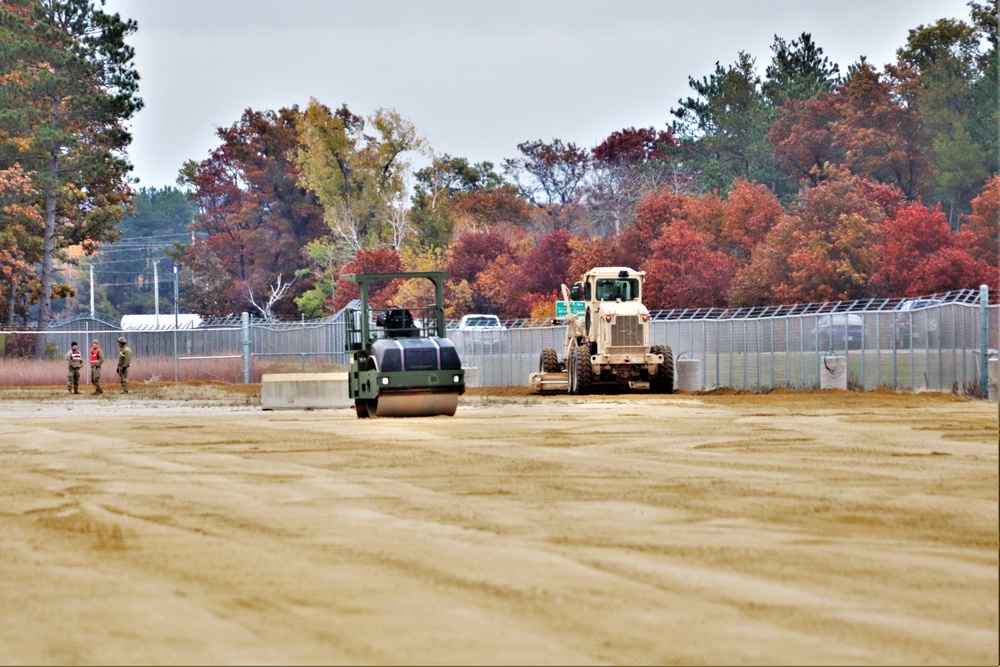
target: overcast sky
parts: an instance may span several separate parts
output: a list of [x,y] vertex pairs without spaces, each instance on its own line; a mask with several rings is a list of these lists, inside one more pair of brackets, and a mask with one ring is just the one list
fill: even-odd
[[355,0],[107,0],[105,10],[139,22],[132,38],[145,108],[133,119],[130,155],[142,187],[172,186],[184,161],[203,160],[218,143],[215,129],[232,125],[247,107],[262,110],[307,105],[311,96],[333,109],[346,103],[353,113],[366,116],[379,107],[391,107],[414,123],[436,153],[494,162],[519,155],[516,146],[523,141],[561,139],[590,149],[613,132],[629,126],[664,128],[673,120],[669,110],[689,94],[688,77],[702,78],[713,71],[715,63],[734,64],[741,49],[755,57],[761,75],[769,62],[775,34],[790,41],[805,31],[843,71],[862,56],[881,69],[906,41],[908,30],[944,18],[968,19],[966,0],[761,0],[692,0],[685,2],[662,0]]

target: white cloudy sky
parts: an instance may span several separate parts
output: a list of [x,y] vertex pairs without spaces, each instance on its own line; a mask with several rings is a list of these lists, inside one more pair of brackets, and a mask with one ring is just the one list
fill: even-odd
[[630,126],[663,128],[673,119],[669,110],[690,93],[687,76],[702,77],[713,71],[716,60],[731,65],[742,49],[755,57],[761,74],[771,57],[770,47],[776,34],[790,41],[805,31],[843,71],[863,55],[879,67],[893,60],[909,29],[947,17],[968,19],[966,0],[688,0],[505,0],[498,2],[456,0],[107,0],[105,9],[136,20],[140,28],[132,37],[145,107],[134,119],[131,157],[141,186],[173,185],[180,165],[188,159],[203,160],[217,144],[215,129],[233,124],[247,107],[262,110],[307,104],[311,96],[334,109],[344,103],[356,114],[367,115],[379,107],[393,107],[413,122],[436,152],[496,163],[516,155],[518,142],[558,138],[591,148],[612,132]]

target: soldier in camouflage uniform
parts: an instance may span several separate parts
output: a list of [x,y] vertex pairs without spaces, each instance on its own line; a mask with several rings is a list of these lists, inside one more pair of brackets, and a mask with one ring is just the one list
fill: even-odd
[[122,393],[129,393],[128,369],[132,358],[132,353],[124,337],[120,337],[118,341],[120,348],[117,371],[120,378],[122,389]]
[[78,344],[75,341],[71,343],[71,349],[64,357],[68,363],[68,379],[67,384],[69,393],[79,394],[80,371],[83,365],[83,358],[82,354],[78,348]]

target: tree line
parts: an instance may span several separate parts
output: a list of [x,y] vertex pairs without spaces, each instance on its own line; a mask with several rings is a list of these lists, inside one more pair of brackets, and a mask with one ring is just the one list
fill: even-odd
[[[734,306],[924,294],[987,284],[996,287],[1000,278],[1000,164],[996,2],[969,2],[969,20],[943,19],[911,30],[895,61],[879,69],[862,58],[841,73],[807,32],[790,41],[776,35],[763,71],[748,52],[700,78],[689,77],[690,96],[678,101],[663,128],[621,128],[592,148],[556,139],[523,141],[500,165],[436,153],[411,122],[394,109],[377,109],[366,117],[311,99],[305,107],[245,111],[232,125],[218,129],[218,145],[207,158],[184,163],[176,187],[131,190],[125,124],[141,107],[132,50],[124,41],[138,26],[102,11],[90,0],[18,0],[0,3],[0,311],[9,322],[35,314],[43,328],[52,313],[51,298],[74,300],[75,285],[54,281],[54,266],[95,265],[115,286],[161,259],[180,265],[182,309],[211,316],[250,310],[264,317],[323,316],[356,297],[356,285],[338,280],[341,273],[447,269],[451,275],[446,294],[450,315],[482,310],[506,317],[547,316],[562,284],[596,265],[623,265],[647,271],[646,301],[651,308]],[[101,309],[115,313],[149,306],[140,284],[135,290],[100,290]],[[376,302],[422,296],[412,284],[390,284],[375,292]],[[146,250],[116,265],[114,249],[129,244]]]

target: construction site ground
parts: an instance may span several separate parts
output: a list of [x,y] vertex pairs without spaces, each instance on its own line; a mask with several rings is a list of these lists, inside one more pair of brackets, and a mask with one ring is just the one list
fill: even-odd
[[358,420],[352,410],[263,411],[257,386],[139,383],[130,394],[72,395],[60,388],[0,389],[0,664],[755,664],[998,664],[998,405],[947,394],[842,391],[537,397],[520,388],[469,390],[454,417]]

